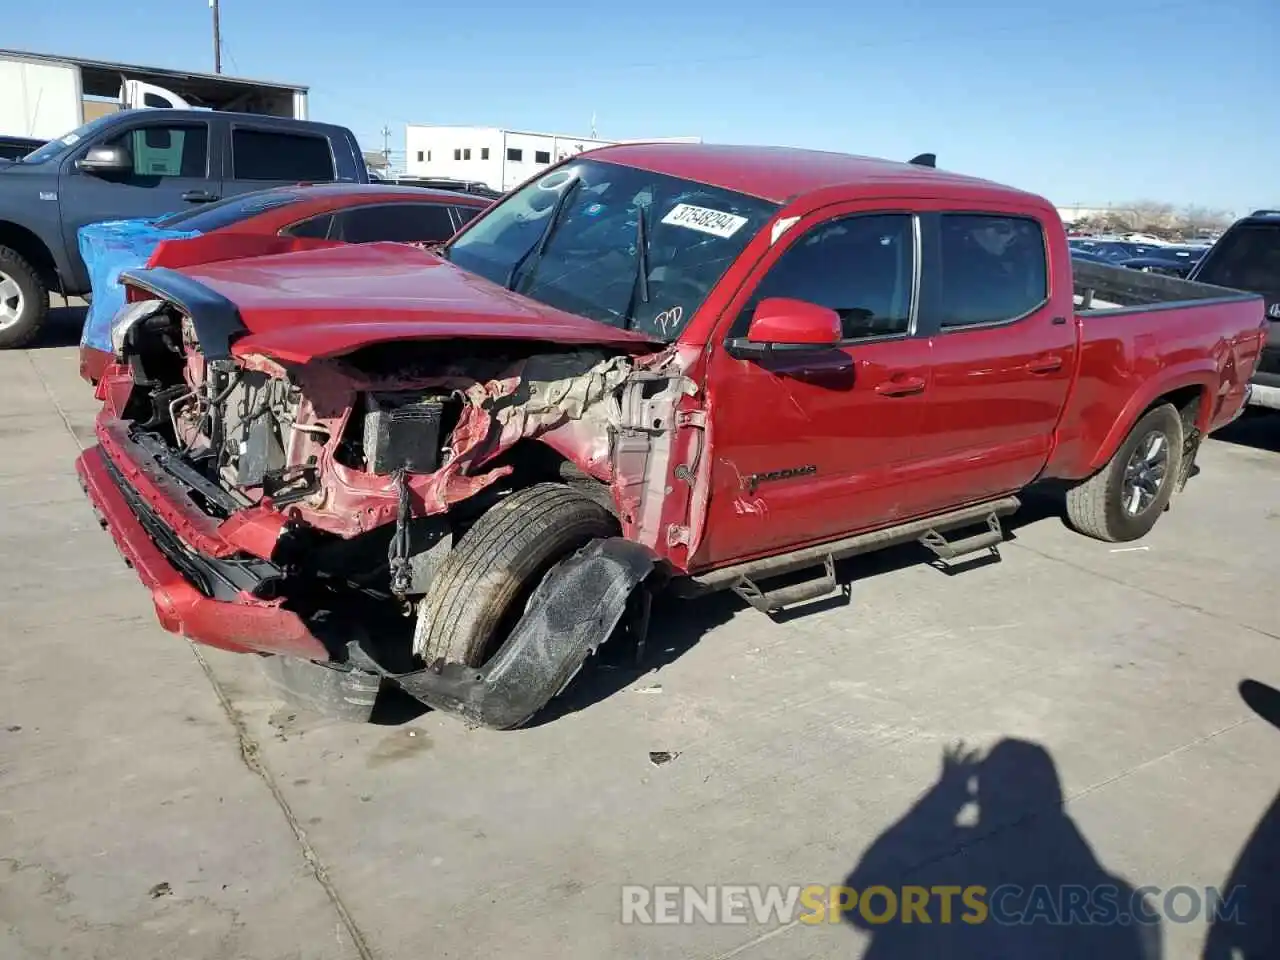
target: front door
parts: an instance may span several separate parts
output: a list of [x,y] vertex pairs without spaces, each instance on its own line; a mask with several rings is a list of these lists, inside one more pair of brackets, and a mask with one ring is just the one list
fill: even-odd
[[[922,420],[930,373],[928,340],[913,337],[919,247],[917,218],[910,212],[871,211],[857,205],[844,205],[812,214],[793,226],[763,259],[728,309],[731,320],[717,328],[708,370],[713,461],[706,530],[692,565],[705,568],[837,537],[843,533],[890,524],[911,506],[911,494],[896,479],[914,458],[914,438]],[[838,347],[759,359],[738,359],[726,353],[722,340],[746,335],[754,305],[767,296],[793,298],[833,308],[842,319],[844,337]]]
[[[1043,225],[1024,214],[943,212],[926,218],[920,331],[933,337],[931,390],[919,434],[912,485],[921,494],[921,514],[1017,491],[1035,479],[1046,462],[1073,377],[1077,341],[1068,298],[1051,290]],[[1053,283],[1071,285],[1070,276],[1053,278]]]
[[[109,220],[154,217],[176,212],[197,204],[217,199],[220,193],[220,176],[210,157],[210,130],[208,122],[164,122],[156,118],[113,133],[106,140],[87,144],[66,161],[60,181],[59,198],[64,238],[80,289],[89,288],[79,253],[77,230],[86,224]],[[74,163],[92,146],[123,146],[132,158],[132,169],[120,173],[98,174],[78,170]]]

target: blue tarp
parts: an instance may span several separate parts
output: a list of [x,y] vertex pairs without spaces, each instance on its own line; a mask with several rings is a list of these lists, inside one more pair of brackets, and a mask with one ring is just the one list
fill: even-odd
[[185,231],[159,228],[154,225],[161,217],[98,222],[81,227],[78,232],[78,245],[89,274],[92,296],[80,344],[110,352],[110,326],[115,315],[124,304],[124,289],[119,283],[121,271],[144,265],[162,240],[189,238],[199,235],[200,231]]

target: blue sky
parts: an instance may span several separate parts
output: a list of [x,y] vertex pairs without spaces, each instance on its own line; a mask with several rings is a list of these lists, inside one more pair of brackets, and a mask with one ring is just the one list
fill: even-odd
[[[594,111],[601,137],[698,135],[709,141],[795,145],[904,159],[923,150],[939,153],[939,165],[1037,191],[1063,206],[1148,199],[1234,210],[1280,205],[1280,56],[1280,4],[1275,0],[1080,0],[1046,5],[1014,0],[864,2],[661,0],[621,4],[560,0],[538,4],[477,0],[449,4],[383,0],[222,0],[225,73],[310,84],[312,117],[351,125],[367,149],[381,148],[383,124],[392,127],[392,150],[402,149],[406,121],[491,125],[586,135]],[[64,0],[27,6],[4,27],[4,47],[209,71],[213,68],[208,0]]]

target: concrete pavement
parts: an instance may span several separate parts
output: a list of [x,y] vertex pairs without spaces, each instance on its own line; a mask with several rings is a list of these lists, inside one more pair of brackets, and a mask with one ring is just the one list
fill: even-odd
[[[473,731],[429,713],[361,727],[326,721],[275,701],[254,659],[194,648],[156,626],[147,597],[91,517],[70,469],[79,443],[89,442],[93,402],[69,345],[0,354],[0,623],[0,958],[211,958],[215,960],[458,957],[795,958],[969,954],[959,925],[931,927],[924,940],[901,940],[902,930],[837,924],[622,925],[622,884],[777,884],[906,883],[1093,882],[1105,876],[1133,886],[1220,885],[1280,786],[1280,731],[1257,719],[1236,690],[1245,677],[1280,685],[1280,631],[1275,560],[1280,523],[1280,418],[1246,420],[1204,448],[1200,474],[1147,540],[1117,547],[1080,538],[1033,502],[997,563],[947,577],[903,550],[853,566],[852,603],[774,624],[727,596],[659,607],[653,640],[666,665],[643,676],[604,670],[569,692],[553,720],[512,734]],[[957,740],[983,750],[1006,743],[980,775],[976,824],[960,831],[940,780],[944,751]],[[1206,925],[1165,920],[1156,930],[1166,957],[1199,956]],[[1137,956],[1122,936],[1093,953]],[[655,767],[649,751],[679,752],[672,762]]]

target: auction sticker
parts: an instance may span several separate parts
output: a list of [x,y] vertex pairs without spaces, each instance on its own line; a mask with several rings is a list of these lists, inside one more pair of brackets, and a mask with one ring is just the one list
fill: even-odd
[[680,226],[723,238],[731,237],[744,225],[748,222],[747,218],[713,209],[683,203],[675,206],[662,220],[664,224]]

